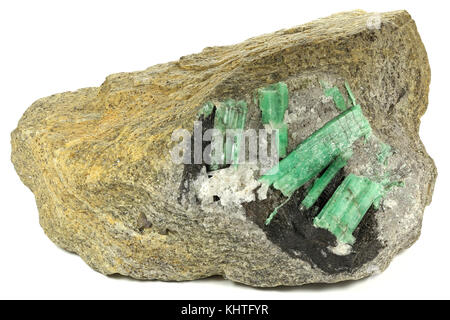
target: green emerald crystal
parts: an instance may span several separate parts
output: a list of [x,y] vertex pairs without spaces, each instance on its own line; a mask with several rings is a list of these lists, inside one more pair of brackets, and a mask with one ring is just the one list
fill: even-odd
[[284,206],[288,201],[289,203],[290,198],[291,197],[289,197],[281,204],[275,208],[266,220],[265,223],[265,225],[269,225],[273,219],[277,214],[279,209]]
[[327,186],[339,171],[341,169],[347,164],[347,162],[351,157],[353,153],[351,148],[344,153],[340,155],[331,163],[327,169],[322,175],[322,176],[315,181],[314,184],[302,202],[302,205],[307,209],[311,208],[320,196]]
[[[224,141],[223,159],[219,159],[213,154],[211,155],[212,163],[212,169],[214,170],[218,169],[220,164],[227,164],[232,163],[237,166],[239,159],[239,152],[242,141],[243,132],[241,131],[244,129],[248,110],[246,101],[241,100],[236,102],[234,99],[229,99],[219,104],[216,110],[214,121],[214,128],[219,130],[223,134],[219,137],[213,137],[213,139],[222,139],[222,146]],[[217,141],[213,141],[213,145],[217,143]]]
[[284,119],[284,114],[288,107],[288,89],[286,83],[280,82],[258,90],[259,106],[262,111],[262,122],[265,124],[271,124],[269,123],[277,124],[282,123]]
[[290,196],[297,189],[316,176],[330,164],[334,159],[348,150],[356,140],[371,133],[371,128],[369,123],[362,113],[361,107],[358,105],[348,109],[327,123],[322,127],[297,146],[297,148],[260,178],[262,182],[279,190],[286,196]]
[[283,158],[286,156],[288,143],[288,131],[287,125],[283,122],[285,113],[288,107],[288,89],[286,83],[280,82],[258,90],[258,94],[259,106],[262,112],[262,123],[268,125],[273,129],[278,130],[278,152],[280,157]]
[[384,187],[380,184],[373,181],[371,179],[350,174],[342,183],[334,193],[332,197],[314,220],[314,226],[322,228],[327,230],[334,234],[339,242],[348,244],[352,244],[356,241],[352,234],[357,227],[372,204],[379,202],[384,193]]
[[214,109],[214,104],[211,102],[206,102],[198,112],[198,114],[199,118],[202,114],[203,115],[205,119],[206,117],[210,116]]
[[355,97],[352,92],[348,83],[346,82],[345,81],[345,86],[348,94],[352,103],[352,106],[355,106],[356,105],[356,101]]
[[336,87],[326,88],[325,88],[324,92],[326,97],[332,97],[334,102],[336,106],[340,111],[344,111],[347,109],[347,105],[345,100],[339,89],[335,86]]
[[224,134],[226,129],[243,129],[245,125],[246,117],[248,111],[246,102],[242,100],[236,101],[232,98],[220,103],[216,111],[215,118],[215,128],[221,130]]

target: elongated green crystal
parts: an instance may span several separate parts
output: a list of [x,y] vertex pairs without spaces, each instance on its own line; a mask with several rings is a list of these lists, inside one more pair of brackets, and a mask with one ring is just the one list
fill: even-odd
[[278,148],[279,157],[284,158],[287,152],[288,138],[288,131],[287,125],[283,122],[285,113],[288,107],[288,89],[286,83],[280,82],[258,90],[258,94],[259,106],[262,112],[262,120],[263,124],[268,124],[272,129],[279,130]]
[[312,207],[317,200],[330,182],[339,171],[341,169],[347,164],[347,162],[351,157],[353,153],[351,149],[350,149],[345,152],[337,157],[330,165],[327,169],[322,175],[322,176],[315,181],[313,186],[310,190],[307,195],[302,202],[303,206],[308,209]]
[[334,193],[332,197],[314,220],[314,226],[326,229],[335,235],[338,241],[342,243],[352,244],[356,241],[352,234],[357,227],[368,210],[373,203],[378,201],[384,195],[384,189],[382,185],[371,180],[371,179],[350,174],[342,183]]
[[266,218],[265,225],[269,225],[273,219],[277,214],[279,209],[284,206],[288,201],[289,203],[290,198],[289,196],[282,204],[281,204],[275,208],[267,219]]
[[322,127],[297,146],[297,148],[260,178],[262,182],[279,190],[286,196],[290,196],[295,191],[317,175],[323,170],[338,156],[349,149],[354,142],[361,137],[368,136],[371,132],[371,128],[369,123],[362,113],[361,107],[358,105],[348,109],[327,123]]
[[[214,128],[220,130],[222,133],[222,143],[225,141],[223,153],[223,159],[218,159],[213,154],[211,155],[212,163],[212,170],[218,169],[220,164],[227,164],[231,162],[237,166],[239,158],[239,151],[242,140],[242,136],[248,110],[246,101],[241,100],[236,102],[234,99],[229,99],[219,104],[216,110],[214,122]],[[217,139],[217,137],[213,137],[213,139]],[[213,145],[217,142],[213,141]]]
[[275,123],[282,123],[284,119],[284,114],[288,107],[288,89],[286,83],[280,82],[258,90],[259,106],[262,111],[262,121],[264,124]]
[[332,97],[336,106],[340,111],[344,111],[347,109],[347,105],[345,100],[339,89],[335,86],[336,87],[326,88],[324,91],[325,95],[329,97]]
[[355,106],[356,105],[356,101],[355,97],[352,92],[348,83],[346,82],[345,81],[345,85],[348,95],[349,96],[352,103],[352,106]]

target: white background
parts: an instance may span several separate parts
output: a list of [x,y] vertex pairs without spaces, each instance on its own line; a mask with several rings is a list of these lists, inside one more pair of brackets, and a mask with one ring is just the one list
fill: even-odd
[[[449,130],[449,101],[448,38],[449,7],[447,1],[324,1],[230,1],[77,1],[0,1],[0,98],[1,110],[0,121],[1,201],[0,224],[0,298],[59,298],[214,299],[244,299],[393,298],[450,298],[450,261],[448,244],[450,231],[449,192],[450,187]],[[55,93],[91,86],[99,86],[107,75],[118,72],[140,70],[155,64],[175,60],[184,55],[201,51],[206,46],[234,44],[254,36],[298,25],[334,13],[358,8],[377,12],[407,9],[416,22],[429,56],[432,72],[432,81],[428,111],[422,119],[421,137],[429,153],[435,160],[439,173],[432,204],[425,211],[422,235],[418,242],[395,259],[384,273],[366,280],[334,285],[313,285],[295,288],[275,289],[253,289],[218,278],[180,283],[167,283],[156,281],[140,281],[107,277],[93,271],[77,256],[59,249],[44,234],[38,222],[38,214],[33,194],[21,183],[10,161],[10,135],[24,111],[37,99]]]

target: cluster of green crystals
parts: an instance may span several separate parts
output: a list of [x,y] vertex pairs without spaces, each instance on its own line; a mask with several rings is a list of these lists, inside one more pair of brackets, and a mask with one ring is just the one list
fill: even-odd
[[[294,192],[316,176],[316,179],[302,202],[302,206],[307,209],[311,208],[339,171],[345,166],[352,155],[352,144],[360,138],[371,134],[371,128],[369,123],[362,113],[361,106],[356,104],[355,98],[348,84],[344,83],[352,106],[348,108],[346,101],[337,87],[328,87],[324,84],[324,95],[332,97],[336,107],[343,112],[327,123],[301,143],[298,147],[277,165],[260,178],[262,182],[279,190],[288,198],[272,212],[266,221],[267,226],[276,215],[280,207],[287,203]],[[385,192],[396,183],[378,183],[368,178],[349,174],[337,189],[318,215],[314,220],[314,225],[327,230],[334,234],[340,243],[353,244],[355,240],[353,233],[371,206],[378,207]],[[390,153],[390,148],[384,148],[379,156],[380,161],[385,161],[385,155]],[[263,113],[263,122],[267,120],[270,108],[262,109]],[[264,110],[266,110],[266,118],[264,118]],[[322,176],[318,176],[324,170]],[[262,101],[260,96],[260,107]]]
[[353,244],[355,240],[353,233],[372,204],[379,202],[384,193],[384,187],[380,184],[371,180],[371,179],[350,174],[346,178],[334,193],[332,197],[314,220],[314,226],[326,229],[335,235],[338,241],[342,243]]
[[[288,106],[288,89],[286,83],[280,82],[258,90],[258,103],[262,113],[262,123],[278,132],[278,154],[283,159],[260,178],[261,182],[280,191],[287,199],[274,209],[266,221],[266,225],[270,224],[281,207],[287,203],[294,192],[316,177],[316,179],[302,202],[302,206],[307,209],[312,207],[328,185],[352,156],[352,146],[355,141],[371,134],[371,128],[347,83],[345,85],[351,106],[347,108],[347,103],[337,86],[329,87],[323,83],[325,95],[333,98],[335,105],[342,113],[327,123],[298,145],[296,149],[286,156],[288,143],[288,128],[284,121],[284,116]],[[401,185],[397,182],[392,183],[387,180],[379,183],[367,178],[350,174],[344,180],[314,220],[314,226],[325,229],[334,234],[340,243],[354,244],[355,240],[353,233],[371,206],[378,207],[383,196],[391,187]],[[220,152],[211,151],[212,169],[216,170],[223,164],[233,163],[236,167],[239,160],[239,153],[248,109],[245,101],[229,99],[219,104],[215,111],[214,128],[220,130],[221,135],[212,137],[213,145],[221,145]],[[390,147],[384,144],[378,157],[379,161],[384,163],[391,152]],[[214,104],[208,102],[201,109],[198,115],[210,116],[214,110]]]
[[288,89],[286,83],[280,82],[258,90],[258,95],[259,107],[262,112],[262,124],[270,125],[271,129],[278,130],[278,151],[279,157],[283,158],[286,156],[288,143],[288,130],[287,125],[283,122],[285,113],[288,107]]
[[272,185],[288,197],[296,190],[316,176],[340,155],[345,153],[357,139],[371,134],[371,129],[370,125],[362,112],[361,107],[357,105],[347,110],[327,123],[305,140],[292,152],[284,159],[266,173],[260,180],[267,185]]
[[[211,164],[213,170],[218,169],[221,164],[227,164],[232,163],[237,166],[239,159],[239,153],[243,134],[242,130],[244,129],[248,110],[246,102],[242,100],[236,101],[233,99],[229,99],[219,104],[216,110],[214,121],[214,128],[219,130],[223,134],[219,137],[215,136],[214,135],[212,145],[224,145],[224,150],[219,155],[211,153],[212,165]],[[222,139],[219,144],[215,139]],[[205,108],[209,111],[209,107]]]

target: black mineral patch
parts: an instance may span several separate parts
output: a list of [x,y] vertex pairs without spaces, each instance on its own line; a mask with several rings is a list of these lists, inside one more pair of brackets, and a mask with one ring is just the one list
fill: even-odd
[[275,207],[282,203],[285,198],[278,190],[270,189],[266,200],[243,203],[248,218],[255,222],[266,234],[269,239],[292,257],[301,259],[329,274],[335,274],[354,271],[366,263],[373,260],[384,246],[378,239],[377,222],[375,218],[376,210],[371,208],[367,213],[358,227],[353,234],[356,240],[351,254],[344,256],[335,255],[326,248],[336,246],[336,236],[324,229],[313,227],[313,219],[325,205],[345,177],[343,168],[327,187],[314,206],[309,209],[300,209],[300,205],[307,193],[307,187],[301,188],[294,193],[289,201],[279,210],[277,215],[268,227],[263,223]]
[[[190,189],[190,183],[195,180],[201,171],[202,167],[205,166],[204,160],[202,164],[194,164],[194,134],[192,134],[191,139],[191,159],[190,164],[185,164],[183,172],[182,179],[179,189],[179,201]],[[198,121],[202,122],[202,138],[208,129],[212,129],[214,126],[214,119],[215,115],[216,107],[214,107],[213,112],[209,116],[205,117],[202,114],[199,118]],[[208,141],[202,141],[202,150],[204,150],[210,142]]]

